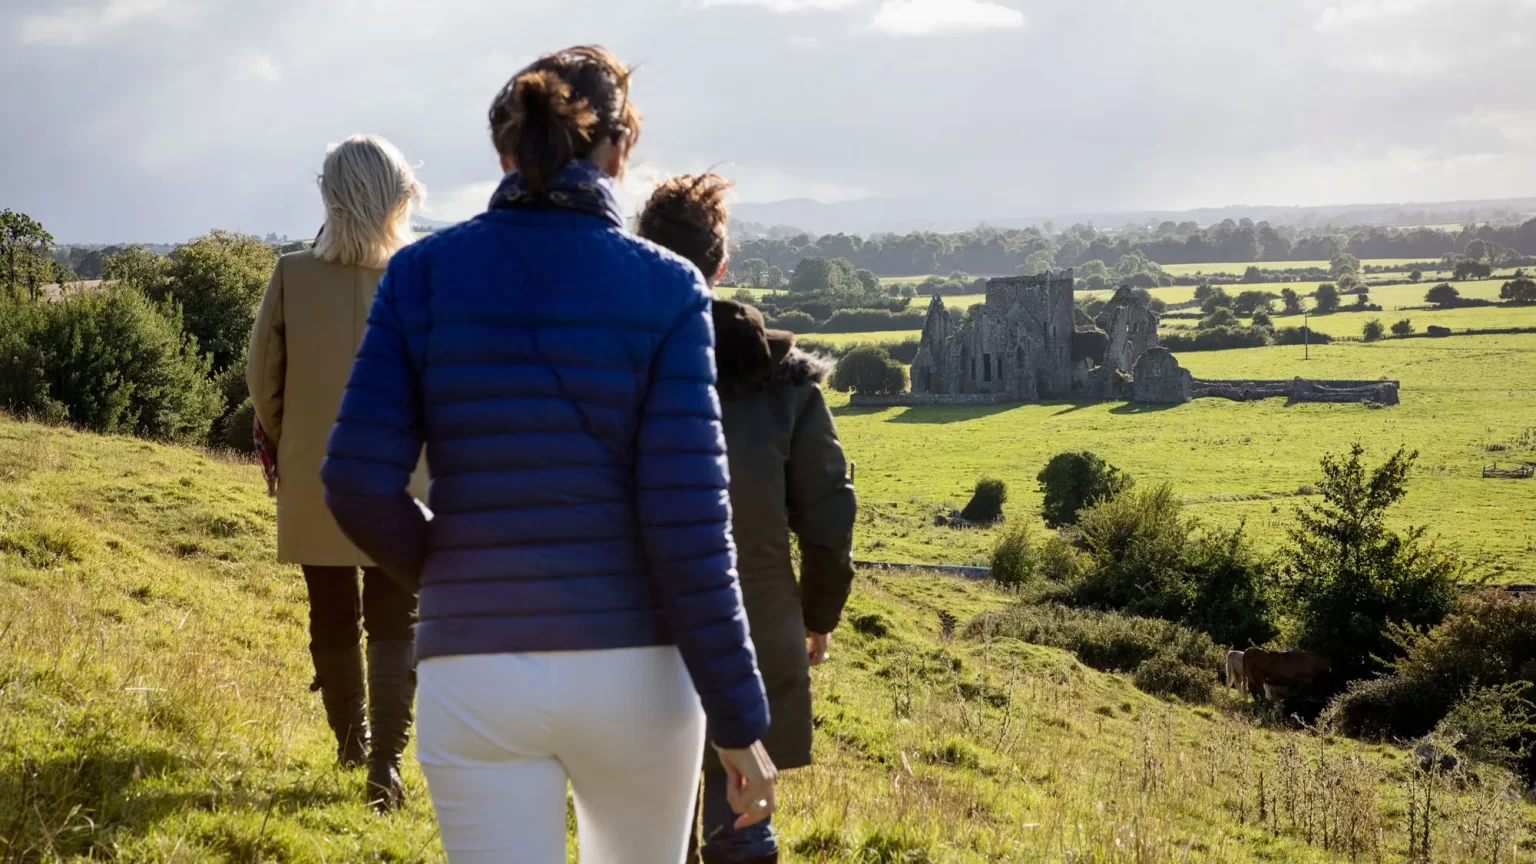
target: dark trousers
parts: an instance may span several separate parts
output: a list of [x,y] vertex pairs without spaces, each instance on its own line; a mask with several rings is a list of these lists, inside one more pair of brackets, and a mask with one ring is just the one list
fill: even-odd
[[371,642],[412,641],[417,609],[416,597],[402,589],[378,568],[364,568],[360,591],[356,567],[323,567],[306,565],[302,568],[309,596],[311,650],[318,652],[346,651],[359,644],[364,628]]

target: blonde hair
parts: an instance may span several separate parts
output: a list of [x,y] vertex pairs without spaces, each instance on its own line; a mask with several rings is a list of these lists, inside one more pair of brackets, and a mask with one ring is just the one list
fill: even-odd
[[411,205],[424,200],[426,191],[397,147],[384,139],[372,136],[354,136],[335,146],[328,152],[319,184],[326,211],[325,225],[313,251],[320,260],[341,265],[382,269],[394,253],[415,240],[409,225]]

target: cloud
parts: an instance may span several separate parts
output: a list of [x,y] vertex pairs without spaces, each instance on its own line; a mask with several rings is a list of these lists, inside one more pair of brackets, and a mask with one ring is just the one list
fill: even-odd
[[21,20],[18,30],[19,39],[25,44],[37,44],[67,47],[76,47],[88,44],[103,35],[139,19],[159,16],[171,11],[171,0],[110,0],[98,8],[73,7],[54,12],[27,16]]
[[1436,2],[1446,2],[1446,0],[1343,0],[1345,1],[1325,8],[1317,21],[1316,28],[1321,31],[1338,31],[1385,18],[1399,17],[1410,14],[1422,6]]
[[838,10],[863,5],[867,0],[698,0],[698,5],[704,8],[730,6],[756,6],[780,13],[813,10]]
[[912,36],[945,33],[971,32],[992,29],[1010,29],[1024,27],[1025,17],[1021,12],[988,0],[886,0],[878,10],[871,24],[872,29],[891,35]]
[[282,75],[282,71],[269,55],[263,54],[252,54],[237,64],[235,68],[235,78],[240,81],[255,81],[273,83],[280,81]]

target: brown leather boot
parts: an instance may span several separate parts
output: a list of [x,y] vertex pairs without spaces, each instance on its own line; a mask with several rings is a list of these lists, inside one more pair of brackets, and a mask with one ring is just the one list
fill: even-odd
[[328,723],[336,737],[339,763],[344,769],[362,766],[368,758],[369,744],[369,731],[366,712],[363,659],[361,645],[348,650],[333,652],[311,651],[315,672],[315,677],[310,690],[320,692]]

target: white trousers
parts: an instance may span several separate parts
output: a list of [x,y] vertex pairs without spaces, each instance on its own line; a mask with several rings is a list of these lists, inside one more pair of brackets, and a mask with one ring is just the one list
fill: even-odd
[[443,843],[451,864],[566,864],[567,783],[574,798],[580,859],[585,864],[677,864],[685,858],[705,738],[705,722],[696,691],[675,647],[444,657],[418,664],[418,756],[428,781]]

